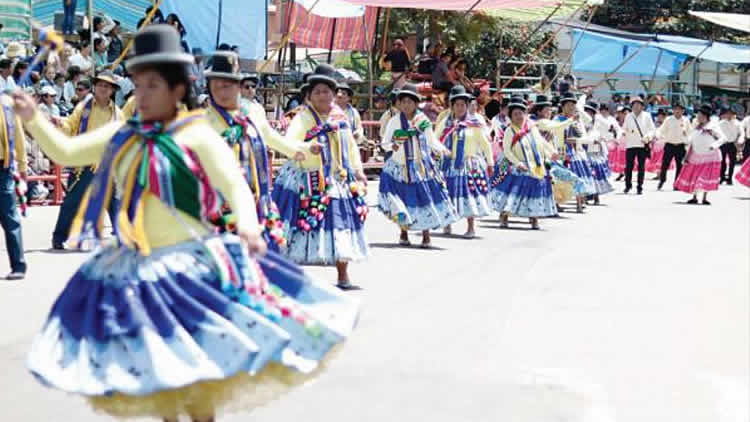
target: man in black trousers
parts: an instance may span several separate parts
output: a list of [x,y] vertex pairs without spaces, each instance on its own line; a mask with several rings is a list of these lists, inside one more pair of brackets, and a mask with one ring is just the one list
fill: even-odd
[[676,170],[674,180],[679,176],[686,153],[686,146],[691,128],[690,120],[684,114],[684,106],[677,102],[673,107],[673,115],[667,117],[663,123],[657,130],[657,137],[663,139],[665,143],[664,151],[659,178],[659,182],[658,189],[661,190],[666,181],[667,172],[674,158],[676,165]]
[[641,196],[643,189],[643,184],[645,177],[645,167],[648,156],[648,152],[647,148],[653,137],[656,129],[650,114],[644,111],[644,100],[640,96],[636,96],[631,100],[632,112],[626,116],[623,127],[626,143],[626,165],[625,174],[626,188],[624,192],[626,194],[632,190],[632,174],[636,159],[638,160],[638,175],[637,194]]
[[737,121],[735,111],[729,106],[721,106],[719,127],[726,138],[726,142],[720,147],[722,157],[721,166],[721,176],[720,183],[726,183],[729,185],[733,185],[733,178],[734,168],[736,164],[737,156],[737,145],[742,142],[743,131],[740,122]]

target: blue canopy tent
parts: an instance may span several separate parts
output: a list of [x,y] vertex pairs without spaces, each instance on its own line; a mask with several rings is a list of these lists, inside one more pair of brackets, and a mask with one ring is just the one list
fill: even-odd
[[218,45],[223,43],[239,46],[239,53],[242,58],[249,59],[262,59],[266,56],[267,12],[267,1],[263,0],[248,1],[244,0],[206,0],[199,2],[171,0],[164,0],[161,5],[161,9],[165,17],[170,13],[177,13],[187,33],[185,38],[191,48],[199,47],[206,52],[214,51]]

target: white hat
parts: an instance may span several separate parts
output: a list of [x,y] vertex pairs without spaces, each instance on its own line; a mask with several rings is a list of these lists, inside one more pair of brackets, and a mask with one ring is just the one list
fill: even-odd
[[46,85],[42,87],[40,91],[40,95],[47,95],[56,96],[57,94],[56,90],[50,85]]
[[25,49],[22,44],[16,41],[14,41],[9,43],[6,52],[6,56],[11,59],[19,57],[25,57],[26,54]]

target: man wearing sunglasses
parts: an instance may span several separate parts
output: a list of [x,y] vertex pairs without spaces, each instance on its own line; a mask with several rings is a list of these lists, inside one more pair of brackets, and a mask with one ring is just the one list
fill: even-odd
[[248,103],[251,108],[255,109],[256,112],[259,111],[265,114],[265,111],[262,105],[257,101],[256,90],[258,85],[259,79],[257,75],[251,74],[247,74],[242,77],[240,88],[240,94],[242,99]]
[[[122,120],[122,112],[115,104],[113,100],[114,93],[119,87],[115,75],[108,71],[99,73],[94,79],[94,93],[90,96],[90,83],[86,80],[79,81],[76,87],[76,95],[80,100],[72,114],[61,123],[61,130],[69,136],[76,136],[96,129],[114,121]],[[52,240],[52,249],[57,250],[64,250],[64,244],[68,237],[73,220],[84,195],[93,179],[95,167],[90,166],[77,169],[70,173],[67,185],[67,192],[63,203],[60,208]],[[108,209],[110,221],[114,221],[116,206],[116,201],[112,200]]]

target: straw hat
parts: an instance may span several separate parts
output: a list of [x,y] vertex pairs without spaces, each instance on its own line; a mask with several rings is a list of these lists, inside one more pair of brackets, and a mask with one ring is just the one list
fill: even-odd
[[16,41],[14,41],[9,43],[6,52],[6,57],[10,59],[21,57],[25,57],[26,53],[25,49],[22,44]]

